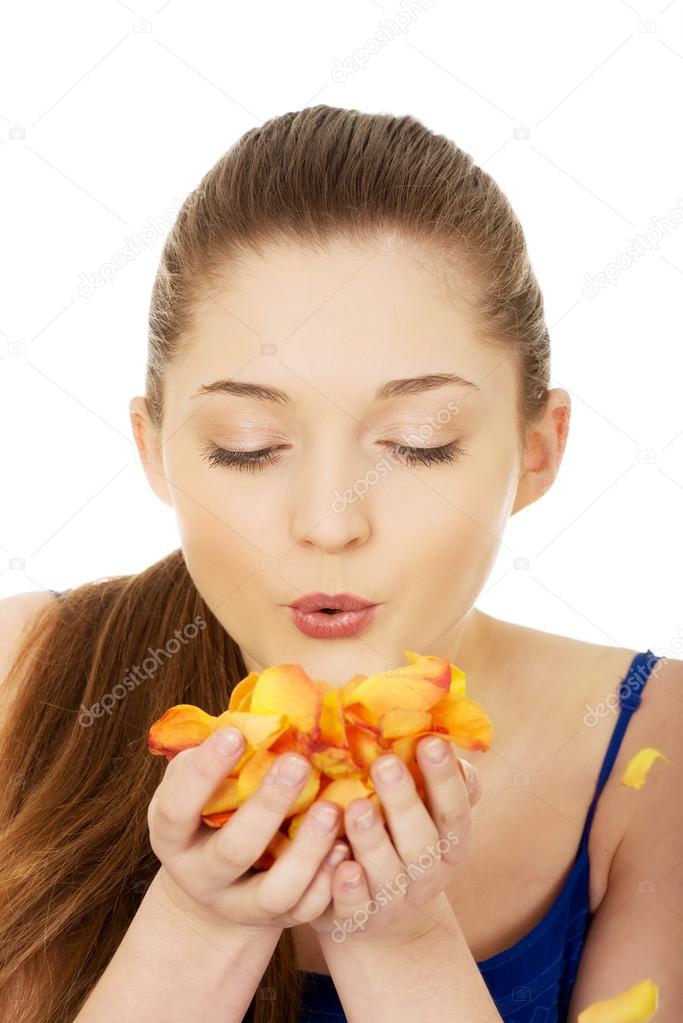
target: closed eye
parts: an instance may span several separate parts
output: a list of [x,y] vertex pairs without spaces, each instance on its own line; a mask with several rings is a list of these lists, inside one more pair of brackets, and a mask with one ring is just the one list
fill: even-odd
[[[250,472],[261,471],[268,464],[273,464],[278,461],[277,452],[281,446],[274,446],[252,451],[234,451],[214,445],[210,445],[202,450],[202,457],[212,467],[220,466]],[[400,459],[408,466],[444,464],[454,463],[467,453],[467,449],[454,442],[438,447],[410,447],[389,442],[382,442],[391,449],[392,455]]]

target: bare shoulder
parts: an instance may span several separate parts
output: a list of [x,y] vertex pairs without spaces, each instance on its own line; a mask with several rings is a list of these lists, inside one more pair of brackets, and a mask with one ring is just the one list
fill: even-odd
[[28,591],[23,593],[11,595],[0,599],[0,686],[6,677],[10,667],[18,651],[21,642],[27,630],[46,607],[54,603],[57,599],[50,591]]
[[[643,864],[644,873],[653,822],[666,815],[665,805],[681,787],[680,737],[683,732],[683,660],[643,656],[648,650],[598,644],[502,622],[506,646],[512,653],[510,659],[517,680],[524,676],[524,695],[529,726],[527,733],[520,721],[519,733],[537,753],[529,758],[533,769],[546,778],[542,795],[578,824],[583,821],[621,711],[620,691],[625,697],[644,681],[639,706],[631,715],[597,806],[590,839],[592,910],[600,902],[620,862]],[[669,763],[658,758],[651,767],[645,785],[638,791],[620,783],[627,765],[641,749],[654,748],[667,756]]]

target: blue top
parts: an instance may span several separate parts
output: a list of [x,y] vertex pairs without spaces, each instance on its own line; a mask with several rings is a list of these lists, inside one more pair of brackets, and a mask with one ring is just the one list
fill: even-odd
[[[634,656],[626,677],[619,685],[620,712],[600,771],[573,865],[554,904],[536,926],[511,946],[477,963],[498,1011],[505,1023],[565,1023],[570,998],[591,916],[589,908],[589,872],[588,839],[598,799],[610,774],[631,716],[640,704],[642,691],[654,665],[659,658],[649,649]],[[331,976],[301,970],[303,980],[302,1011],[298,1023],[347,1023]]]

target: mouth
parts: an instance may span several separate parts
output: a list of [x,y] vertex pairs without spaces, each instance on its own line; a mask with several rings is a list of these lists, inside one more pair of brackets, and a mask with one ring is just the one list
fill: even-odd
[[289,606],[293,623],[302,633],[312,638],[323,639],[344,638],[357,635],[365,629],[373,619],[380,605],[353,594],[330,594],[317,593],[306,595],[293,602]]
[[305,595],[287,605],[303,613],[317,612],[332,616],[338,613],[360,611],[376,604],[372,600],[350,593],[329,594],[318,592]]

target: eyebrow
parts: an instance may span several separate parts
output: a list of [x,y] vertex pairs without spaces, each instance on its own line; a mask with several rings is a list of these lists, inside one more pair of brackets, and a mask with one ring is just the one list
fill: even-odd
[[[447,373],[439,373],[387,381],[376,390],[374,401],[382,401],[435,389],[450,385],[456,385],[480,392],[481,387],[457,374]],[[287,405],[293,405],[291,397],[285,392],[274,387],[243,381],[227,379],[215,381],[207,385],[203,385],[190,397],[194,398],[210,394],[231,395]]]

